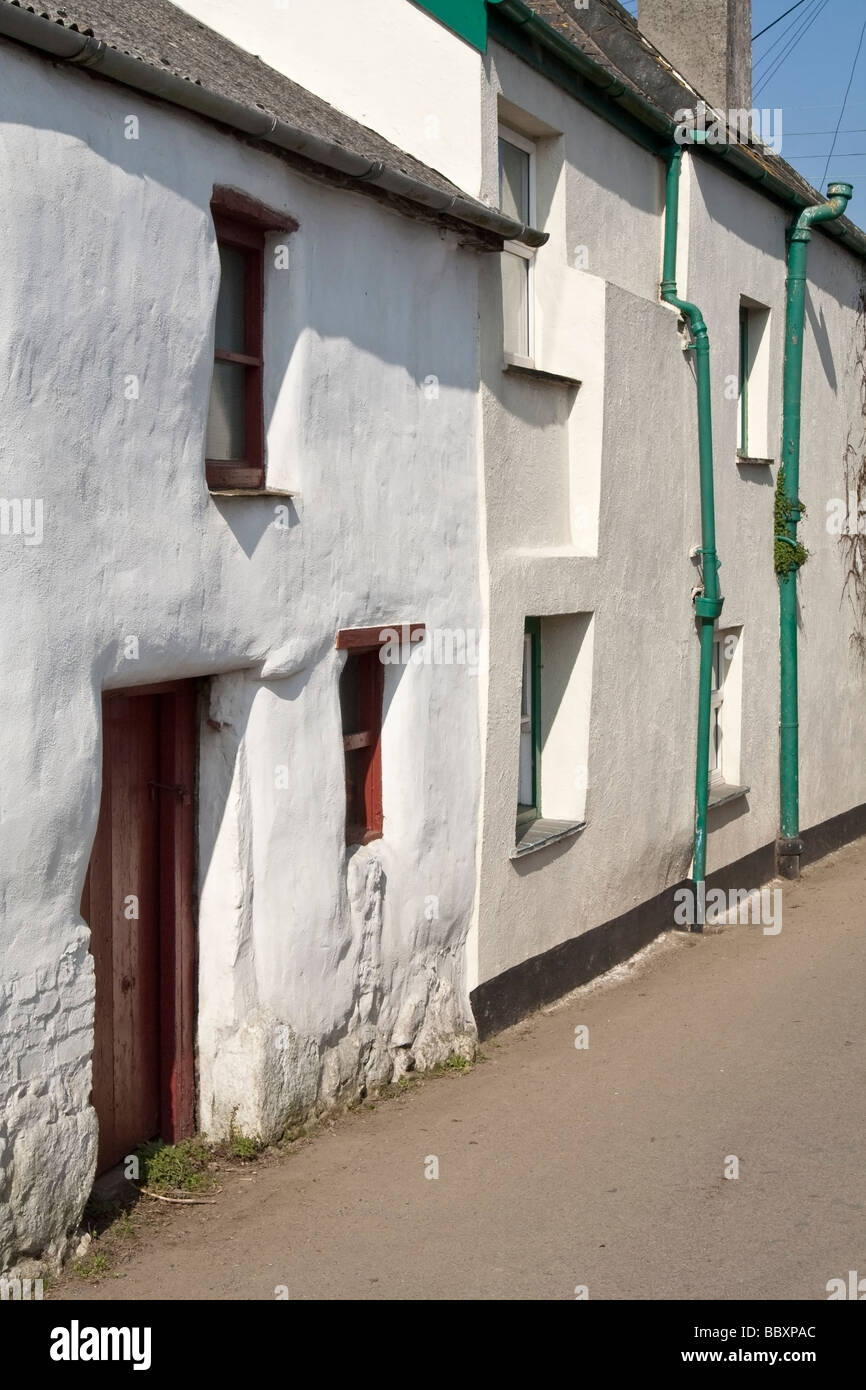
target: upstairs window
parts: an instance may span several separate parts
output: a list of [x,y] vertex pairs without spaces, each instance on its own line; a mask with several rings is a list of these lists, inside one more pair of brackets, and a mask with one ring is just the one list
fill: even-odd
[[741,306],[739,313],[739,329],[738,410],[738,432],[737,445],[738,453],[742,456],[748,456],[748,385],[750,356],[749,355],[749,311]]
[[[507,357],[531,364],[533,357],[533,274],[534,250],[514,242],[507,243],[501,258],[503,305],[504,350]],[[499,127],[499,203],[501,212],[525,225],[534,225],[535,211],[535,146],[524,137],[505,127]]]
[[263,389],[264,306],[266,283],[265,258],[267,232],[295,230],[295,221],[231,189],[215,189],[211,206],[220,259],[220,277],[215,326],[214,363],[206,432],[206,477],[210,489],[262,489],[265,482],[265,431]]
[[769,416],[770,392],[769,309],[741,296],[739,311],[738,345],[738,379],[737,458],[746,463],[769,463]]
[[424,623],[396,623],[370,628],[341,629],[337,634],[336,647],[348,652],[339,683],[346,794],[346,844],[363,845],[381,837],[383,832],[382,770],[381,746],[385,665],[392,660],[402,665],[408,660],[412,643],[422,640],[425,630]]

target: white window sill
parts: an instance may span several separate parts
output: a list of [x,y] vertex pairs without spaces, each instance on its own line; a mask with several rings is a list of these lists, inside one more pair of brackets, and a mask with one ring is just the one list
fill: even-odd
[[711,810],[747,795],[751,790],[749,785],[735,786],[722,782],[710,783],[708,806]]
[[586,821],[575,822],[538,818],[520,829],[517,841],[508,858],[513,860],[573,836],[586,827]]

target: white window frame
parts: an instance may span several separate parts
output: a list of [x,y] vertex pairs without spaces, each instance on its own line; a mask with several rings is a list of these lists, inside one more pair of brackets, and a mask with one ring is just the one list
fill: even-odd
[[[709,777],[710,785],[723,784],[725,780],[723,774],[724,731],[723,715],[725,678],[728,664],[725,657],[724,644],[728,633],[724,630],[714,632],[713,643],[713,680],[711,694],[710,740],[709,755]],[[717,747],[717,731],[720,736]]]
[[[756,458],[769,461],[771,449],[769,441],[770,346],[771,308],[742,294],[739,299],[738,336],[737,454],[740,459]],[[746,355],[744,360],[740,314],[745,316]],[[744,440],[742,428],[745,413],[746,436]],[[746,393],[745,405],[743,401],[743,385]]]
[[[736,786],[740,782],[741,712],[741,647],[743,632],[742,626],[732,626],[714,630],[713,641],[713,687],[711,693],[709,768],[709,787]],[[721,734],[719,754],[715,754],[715,736],[717,728]],[[734,649],[727,655],[726,646],[734,638]]]
[[[509,352],[504,353],[506,363],[534,367],[535,342],[534,281],[535,249],[513,241],[504,243],[502,254],[516,255],[527,263],[527,351],[526,355]],[[528,180],[528,224],[534,227],[536,216],[536,164],[537,148],[535,143],[509,126],[500,123],[498,127],[497,154],[497,171],[498,167],[498,140],[502,139],[529,155]]]

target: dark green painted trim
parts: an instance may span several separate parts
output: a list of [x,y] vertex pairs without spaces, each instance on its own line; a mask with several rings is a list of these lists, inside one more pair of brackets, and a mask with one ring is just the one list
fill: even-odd
[[[526,62],[629,137],[655,154],[665,154],[675,136],[678,123],[644,96],[627,87],[535,13],[523,0],[489,0],[488,36]],[[799,211],[811,205],[813,200],[794,188],[747,149],[736,144],[703,146],[697,156],[721,160],[728,174],[785,207]],[[866,259],[866,232],[846,220],[829,223],[822,229],[831,240],[838,240],[861,259]]]
[[584,79],[576,69],[574,61],[585,57],[551,28],[550,34],[558,40],[562,50],[561,58],[540,41],[534,27],[516,25],[510,14],[492,6],[488,11],[488,36],[520,58],[642,146],[656,154],[662,154],[670,143],[673,121],[656,132],[604,95],[599,87]]
[[486,51],[487,39],[487,12],[485,0],[411,0],[415,5],[429,13],[446,27],[482,53]]

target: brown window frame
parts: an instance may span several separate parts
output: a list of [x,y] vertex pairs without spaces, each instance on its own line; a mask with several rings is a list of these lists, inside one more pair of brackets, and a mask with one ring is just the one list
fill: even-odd
[[[362,728],[347,734],[343,729],[343,742],[346,788],[346,844],[363,845],[383,836],[381,729],[384,686],[384,668],[379,647],[349,650],[340,678],[342,682],[351,666],[356,666],[359,689],[359,722]],[[357,797],[352,795],[353,780],[350,776],[349,754],[356,754]]]
[[[385,663],[381,660],[382,647],[396,632],[401,634],[401,644],[419,640],[425,629],[425,623],[395,623],[365,628],[339,630],[335,647],[347,651],[347,659],[340,673],[341,682],[350,661],[359,664],[359,730],[348,733],[343,729],[343,741],[346,794],[346,819],[345,832],[347,845],[365,845],[383,837],[382,764],[381,736],[382,730]],[[361,805],[362,822],[354,818],[355,807],[351,804],[348,754],[360,752]]]
[[294,231],[298,224],[294,219],[267,206],[234,189],[216,187],[210,203],[217,243],[241,250],[245,257],[244,312],[244,353],[231,352],[214,344],[214,360],[242,365],[245,371],[244,406],[245,457],[241,460],[206,459],[206,481],[209,489],[262,491],[265,487],[266,459],[263,385],[264,367],[264,314],[266,233],[273,231]]

